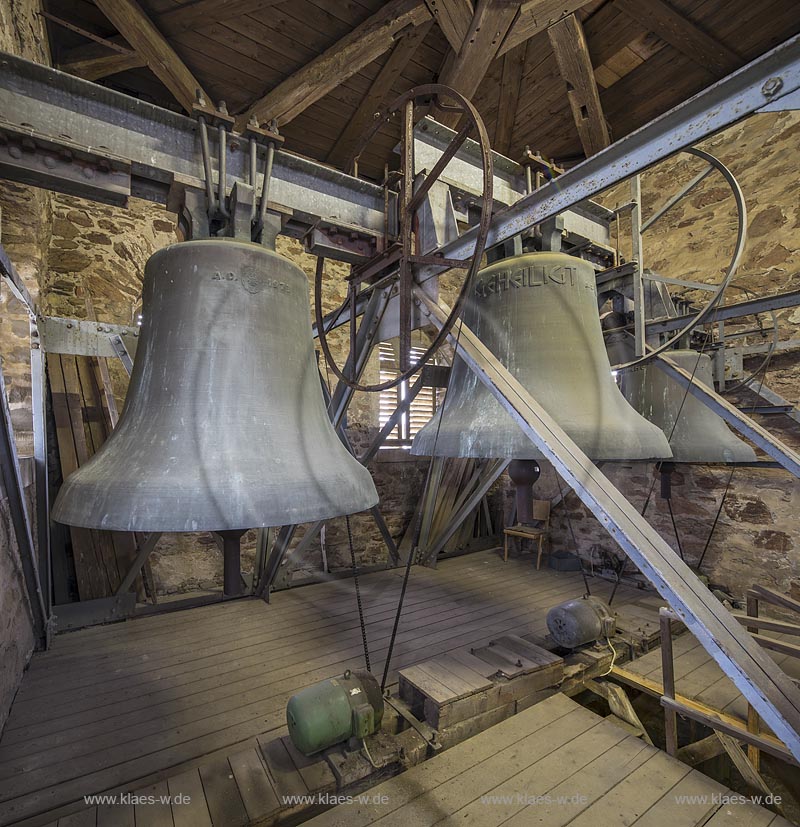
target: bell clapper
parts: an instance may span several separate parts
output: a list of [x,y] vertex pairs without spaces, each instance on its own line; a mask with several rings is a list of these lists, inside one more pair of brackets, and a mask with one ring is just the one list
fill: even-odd
[[508,471],[509,476],[515,485],[516,495],[517,525],[532,525],[534,521],[532,508],[533,504],[533,486],[540,477],[540,466],[536,460],[514,460],[509,464]]

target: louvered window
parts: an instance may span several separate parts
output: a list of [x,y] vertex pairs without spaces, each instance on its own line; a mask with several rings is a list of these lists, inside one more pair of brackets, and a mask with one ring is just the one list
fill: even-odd
[[[382,447],[391,448],[403,447],[408,448],[417,432],[430,420],[436,410],[437,396],[435,388],[423,387],[411,403],[408,410],[402,414],[398,423],[391,433]],[[379,424],[381,428],[387,423],[401,401],[406,398],[410,388],[418,378],[418,373],[395,387],[381,392],[379,402]],[[397,341],[379,343],[379,355],[380,383],[397,377],[399,372]],[[424,347],[412,346],[410,356],[411,364],[417,362],[424,352]]]

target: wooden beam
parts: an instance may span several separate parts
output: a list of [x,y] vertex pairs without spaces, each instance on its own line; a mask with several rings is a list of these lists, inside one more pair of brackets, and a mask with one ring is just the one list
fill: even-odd
[[511,149],[511,142],[518,104],[528,44],[522,43],[513,49],[507,52],[503,58],[503,71],[498,96],[498,110],[493,145],[493,149],[504,155],[508,155]]
[[[446,61],[438,81],[455,89],[467,98],[471,98],[476,92],[490,65],[497,55],[497,51],[518,11],[518,7],[503,0],[478,0],[470,26],[461,49],[456,56]],[[455,127],[459,119],[457,114],[437,115],[436,119],[448,126]]]
[[170,91],[187,112],[191,112],[198,90],[207,98],[200,84],[135,0],[95,0],[96,4],[143,59],[148,67]]
[[504,54],[583,6],[587,0],[532,0],[522,4],[518,15],[509,29],[497,53],[499,57]]
[[567,95],[584,152],[589,157],[610,144],[609,132],[604,116],[583,29],[576,16],[572,14],[548,28],[548,34],[559,69],[567,88]]
[[732,50],[702,29],[663,0],[614,0],[614,5],[649,30],[716,76],[725,76],[745,62]]
[[356,112],[338,138],[326,161],[345,170],[351,169],[357,142],[372,123],[379,110],[389,97],[393,86],[423,41],[433,25],[433,21],[429,20],[412,29],[401,37],[360,103]]
[[425,0],[428,9],[444,35],[454,52],[459,53],[470,26],[474,12],[472,0]]
[[[200,29],[218,22],[238,16],[257,13],[286,0],[197,0],[193,3],[177,7],[152,18],[154,25],[165,37],[174,37],[183,33]],[[135,52],[126,56],[109,53],[95,43],[76,47],[66,51],[59,62],[59,69],[89,80],[95,80],[113,74],[146,65],[145,60]],[[118,46],[126,46],[126,40],[120,35],[107,39]]]
[[[59,70],[93,81],[121,72],[146,65],[144,60],[136,51],[129,54],[109,53],[108,49],[95,43],[72,48],[64,54],[58,65]],[[114,37],[114,42],[124,44],[125,40],[121,37]]]
[[275,119],[280,124],[286,124],[333,89],[391,48],[402,31],[410,26],[417,26],[429,19],[430,15],[423,0],[391,0],[365,21],[316,58],[304,66],[250,106],[237,120],[237,128],[243,128],[252,116],[262,123]]

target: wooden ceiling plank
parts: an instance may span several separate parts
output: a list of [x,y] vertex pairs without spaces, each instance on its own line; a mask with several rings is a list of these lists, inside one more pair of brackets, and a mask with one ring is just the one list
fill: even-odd
[[203,28],[211,24],[238,17],[247,14],[255,14],[286,1],[284,0],[195,0],[195,2],[177,7],[161,14],[155,18],[156,25],[163,34],[169,37],[185,32]]
[[743,64],[743,60],[732,50],[720,41],[706,32],[663,0],[614,0],[615,4],[626,14],[701,66],[717,76],[724,76]]
[[[455,57],[450,56],[446,60],[438,81],[453,88],[470,99],[476,92],[490,65],[497,55],[497,51],[518,12],[518,7],[503,0],[478,0],[470,26],[461,49]],[[437,113],[436,119],[448,126],[456,127],[460,115],[447,113],[443,114]]]
[[617,53],[621,48],[637,38],[647,34],[647,29],[636,20],[622,12],[613,1],[603,6],[583,23],[584,31],[594,66],[602,66]]
[[610,139],[607,125],[604,116],[582,25],[573,14],[556,23],[548,29],[548,35],[561,74],[567,86],[567,96],[585,155],[589,157],[609,145]]
[[509,29],[496,54],[501,56],[569,14],[575,12],[585,4],[587,0],[530,0],[522,4],[518,15]]
[[470,26],[474,12],[472,0],[425,0],[428,9],[455,53],[459,53]]
[[358,141],[372,123],[376,114],[387,101],[398,78],[402,73],[433,24],[432,19],[416,27],[402,37],[395,46],[356,111],[339,137],[327,157],[328,162],[348,171],[352,164]]
[[391,48],[400,32],[409,26],[416,26],[431,18],[422,0],[393,0],[316,58],[304,66],[250,106],[236,121],[240,129],[254,116],[261,124],[276,118],[279,124],[285,124],[348,78]]
[[188,68],[135,0],[94,0],[98,6],[132,47],[144,60],[148,67],[169,90],[187,112],[191,112],[198,91],[207,97],[200,84]]
[[520,91],[526,58],[528,43],[522,43],[506,53],[503,58],[503,67],[497,102],[497,117],[494,136],[493,149],[504,155],[508,155],[511,149],[511,139],[519,101]]
[[[196,2],[169,10],[152,18],[153,25],[166,37],[173,37],[182,33],[204,28],[217,22],[242,14],[258,12],[286,0],[196,0]],[[144,59],[138,52],[128,55],[108,54],[107,50],[98,44],[87,44],[67,50],[59,61],[59,69],[89,80],[97,80],[112,74],[147,65]],[[121,34],[108,39],[122,48],[127,46],[127,41]]]

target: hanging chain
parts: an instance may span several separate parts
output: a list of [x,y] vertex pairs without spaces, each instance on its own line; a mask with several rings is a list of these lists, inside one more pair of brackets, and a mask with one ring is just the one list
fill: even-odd
[[368,672],[371,672],[371,667],[367,635],[362,601],[361,597],[359,580],[350,521],[350,515],[345,516],[347,530],[349,547],[351,559],[356,599],[357,604],[363,645],[365,665]]

